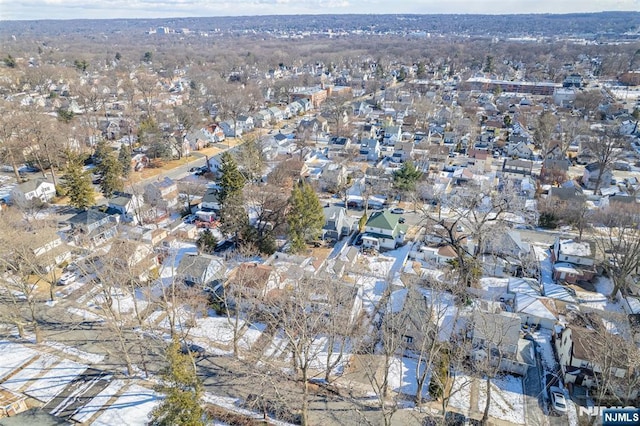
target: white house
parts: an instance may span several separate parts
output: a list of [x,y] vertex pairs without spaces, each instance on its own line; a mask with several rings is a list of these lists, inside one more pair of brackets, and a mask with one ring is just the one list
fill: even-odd
[[11,192],[11,197],[14,203],[21,206],[24,206],[33,201],[38,200],[42,202],[46,202],[50,201],[55,197],[56,193],[55,185],[43,178],[36,179],[21,183],[15,186]]
[[108,207],[120,212],[122,222],[130,222],[136,225],[139,221],[138,213],[143,204],[142,197],[136,195],[123,192],[115,191],[112,196],[108,200]]
[[365,232],[362,237],[363,246],[369,248],[373,248],[378,250],[383,249],[394,249],[399,245],[403,243],[407,229],[407,226],[400,223],[400,215],[394,214],[387,211],[379,211],[373,213],[365,225]]

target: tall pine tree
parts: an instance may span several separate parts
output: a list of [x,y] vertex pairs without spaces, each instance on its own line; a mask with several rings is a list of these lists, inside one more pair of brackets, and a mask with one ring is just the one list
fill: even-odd
[[122,171],[122,178],[128,178],[130,174],[131,170],[131,149],[128,144],[122,144],[121,148],[118,155],[118,161],[121,167]]
[[101,191],[106,198],[110,198],[115,191],[121,191],[123,188],[123,182],[121,178],[122,172],[122,168],[121,164],[115,156],[114,154],[110,153],[103,158],[101,163],[97,168],[102,179],[100,185]]
[[175,425],[202,426],[206,423],[205,413],[200,404],[203,391],[202,385],[196,374],[195,364],[191,355],[182,353],[180,344],[175,338],[169,346],[166,353],[168,365],[161,373],[162,382],[155,389],[164,394],[166,399],[150,413],[150,425],[159,426],[171,426]]
[[293,188],[289,203],[290,203],[290,210],[287,216],[287,222],[289,226],[289,234],[291,245],[291,251],[295,253],[305,250],[306,243],[314,240],[321,236],[322,230],[325,220],[323,209],[321,204],[313,188],[302,181]]
[[74,207],[82,209],[86,209],[90,206],[95,204],[95,194],[92,184],[90,172],[84,170],[82,161],[75,155],[69,161],[63,180],[63,186],[69,198],[69,204]]
[[220,171],[221,172],[219,201],[223,206],[226,200],[226,199],[239,193],[240,193],[245,184],[245,178],[239,170],[236,162],[232,155],[227,151],[222,154],[220,164]]

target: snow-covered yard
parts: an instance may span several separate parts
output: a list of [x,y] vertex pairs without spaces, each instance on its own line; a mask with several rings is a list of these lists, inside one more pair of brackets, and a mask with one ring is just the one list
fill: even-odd
[[81,364],[68,360],[62,360],[56,364],[41,372],[42,374],[29,386],[24,391],[24,393],[46,403],[50,401],[59,393],[71,382],[85,371],[89,366]]
[[[522,379],[511,375],[506,375],[491,380],[491,399],[489,411],[489,416],[498,419],[507,421],[516,424],[525,424],[524,409],[524,400]],[[478,399],[479,409],[482,411],[485,405],[487,396],[485,382],[483,379],[479,384],[479,392]]]
[[20,344],[8,342],[0,342],[0,352],[2,361],[0,364],[0,382],[4,378],[36,356],[37,351]]
[[120,390],[124,387],[125,383],[120,380],[112,380],[107,387],[100,392],[82,407],[72,416],[72,419],[80,423],[86,422],[100,410],[105,405],[106,405],[111,398],[115,397]]
[[113,403],[106,407],[104,412],[91,424],[95,426],[111,426],[115,425],[142,426],[148,423],[150,413],[159,402],[160,396],[155,392],[147,388],[135,384],[128,387]]
[[607,298],[612,292],[613,288],[613,284],[609,278],[599,276],[594,283],[595,290],[594,292],[583,290],[576,290],[576,297],[581,305],[584,305],[594,309],[602,310],[612,312],[625,313],[623,306],[621,301],[612,301]]
[[[388,382],[391,388],[396,392],[402,393],[410,397],[415,396],[418,388],[416,376],[417,360],[412,358],[406,357],[399,358],[398,357],[393,359],[390,365],[388,378]],[[430,379],[430,374],[428,374],[422,390],[422,395],[425,400],[429,400],[428,387]]]
[[[231,350],[233,345],[235,322],[233,318],[229,319],[226,317],[211,316],[203,318],[197,319],[195,327],[189,329],[189,336],[195,341],[208,347],[212,344]],[[239,337],[238,344],[241,349],[249,349],[257,340],[265,329],[264,324],[249,324],[240,319],[238,322],[237,327]],[[216,352],[221,349],[217,348]]]

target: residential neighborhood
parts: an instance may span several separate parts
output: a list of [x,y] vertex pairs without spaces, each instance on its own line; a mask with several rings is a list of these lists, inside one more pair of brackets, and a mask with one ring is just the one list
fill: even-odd
[[[592,43],[570,36],[552,42],[569,49],[552,72],[533,57],[527,64],[515,51],[534,44],[526,37],[494,38],[506,51],[460,59],[422,60],[403,54],[379,56],[367,36],[408,45],[433,38],[414,29],[400,33],[341,33],[335,28],[317,34],[280,31],[243,32],[196,31],[144,24],[139,37],[175,37],[176,46],[208,37],[218,43],[238,37],[243,48],[268,40],[280,46],[341,46],[346,38],[363,45],[346,56],[304,54],[294,61],[282,51],[264,63],[258,50],[216,58],[168,60],[174,50],[146,50],[130,65],[120,58],[56,63],[44,51],[33,58],[10,55],[2,62],[0,165],[0,424],[206,424],[562,425],[601,424],[599,407],[640,407],[640,127],[640,82],[629,77],[640,72],[640,56],[636,51],[622,72],[605,67],[607,49],[627,49],[599,35]],[[637,29],[615,35],[638,47]],[[225,60],[238,63],[215,72],[204,69]],[[58,66],[70,73],[44,74]]]

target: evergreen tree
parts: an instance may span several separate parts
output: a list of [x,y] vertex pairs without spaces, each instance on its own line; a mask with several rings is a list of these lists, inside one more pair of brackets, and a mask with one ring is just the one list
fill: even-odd
[[410,191],[415,189],[416,182],[422,177],[422,172],[416,169],[415,164],[411,161],[406,161],[400,169],[394,172],[393,181],[395,188],[401,191]]
[[325,220],[323,209],[321,204],[313,188],[303,182],[301,182],[293,188],[290,200],[290,210],[287,216],[287,222],[289,226],[289,233],[291,244],[291,251],[295,253],[304,250],[306,243],[318,238],[321,235]]
[[128,144],[123,144],[119,152],[118,161],[122,169],[122,177],[125,178],[129,177],[131,170],[131,150]]
[[70,200],[69,204],[75,208],[85,209],[95,203],[95,195],[92,184],[90,172],[84,170],[82,161],[77,157],[72,157],[66,169],[66,173],[63,177],[63,186]]
[[238,169],[237,163],[231,154],[227,151],[222,154],[221,158],[220,171],[221,172],[219,201],[223,207],[226,200],[230,197],[240,193],[245,183],[245,179]]
[[248,216],[244,204],[244,200],[241,192],[236,192],[227,197],[220,210],[220,230],[223,234],[232,235],[237,246],[249,226]]
[[203,390],[202,385],[196,374],[195,364],[190,355],[181,352],[181,346],[175,338],[169,346],[166,353],[168,365],[161,373],[162,382],[155,389],[164,394],[165,398],[160,405],[153,409],[150,415],[150,425],[159,426],[171,426],[175,425],[196,426],[206,425],[206,415],[200,404]]
[[196,246],[203,252],[208,253],[212,253],[218,243],[218,241],[211,231],[210,229],[205,229],[199,236],[196,241]]
[[122,168],[121,164],[115,156],[110,153],[105,157],[97,168],[102,179],[100,183],[101,191],[106,198],[112,197],[113,192],[118,191],[122,191],[123,187],[123,182],[121,178],[122,172]]
[[108,146],[106,141],[104,139],[100,139],[96,144],[93,157],[93,162],[96,167],[99,167],[104,160],[113,150]]

